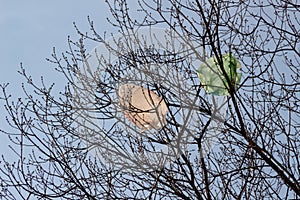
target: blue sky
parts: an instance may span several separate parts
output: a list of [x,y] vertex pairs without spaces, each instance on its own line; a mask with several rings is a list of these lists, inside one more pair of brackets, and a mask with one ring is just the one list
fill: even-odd
[[66,0],[53,0],[49,1],[41,0],[28,0],[24,1],[10,0],[0,0],[0,25],[1,29],[0,34],[0,52],[1,82],[6,81],[11,82],[16,80],[17,72],[21,61],[29,72],[39,75],[47,71],[47,75],[51,67],[45,58],[50,56],[52,52],[52,48],[56,47],[59,52],[63,51],[67,49],[67,36],[69,35],[73,38],[78,38],[75,30],[73,27],[73,22],[76,22],[82,31],[88,31],[87,15],[89,15],[97,24],[99,28],[108,29],[109,27],[106,18],[108,15],[108,8],[104,2],[100,0],[88,0],[84,1]]
[[[34,80],[38,81],[42,75],[47,83],[58,82],[64,83],[61,77],[54,69],[55,66],[46,61],[46,58],[50,58],[53,48],[56,47],[57,52],[64,52],[67,48],[67,39],[68,35],[75,40],[79,38],[73,26],[74,21],[83,32],[89,31],[87,19],[87,15],[94,21],[100,35],[105,31],[112,32],[112,28],[105,19],[109,16],[108,6],[101,0],[87,0],[83,1],[75,0],[28,0],[24,1],[16,0],[0,0],[0,83],[9,83],[8,92],[13,94],[13,98],[16,99],[22,95],[21,90],[21,83],[25,81],[17,72],[20,68],[21,61],[28,74],[32,75]],[[8,148],[8,141],[7,137],[0,133],[0,154],[9,155]],[[3,102],[0,102],[0,129],[6,128],[5,117],[6,114],[3,109]]]

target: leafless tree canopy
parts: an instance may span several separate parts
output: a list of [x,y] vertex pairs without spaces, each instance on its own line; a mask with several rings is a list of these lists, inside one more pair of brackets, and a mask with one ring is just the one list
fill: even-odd
[[[17,159],[10,162],[4,153],[0,162],[0,199],[300,199],[300,141],[299,137],[300,93],[300,5],[298,1],[282,0],[255,1],[185,0],[138,0],[138,8],[122,0],[115,0],[106,2],[112,14],[107,18],[117,31],[113,34],[96,32],[101,26],[88,18],[91,30],[86,33],[75,26],[81,38],[78,42],[68,39],[69,49],[61,55],[54,51],[49,61],[68,83],[63,89],[56,85],[45,85],[43,81],[32,80],[22,66],[20,73],[25,79],[23,87],[25,97],[17,99],[11,98],[8,85],[2,84],[1,103],[6,108],[7,123],[11,126],[11,130],[2,130],[2,134],[7,134],[11,142],[11,150]],[[227,84],[228,96],[217,96],[207,93],[196,72],[201,63],[211,56],[215,57],[226,80],[230,82],[221,56],[229,52],[238,59],[242,67],[240,71],[242,77],[239,85]],[[119,101],[118,88],[127,83],[142,86],[149,96],[156,94],[156,104],[148,109],[132,108],[128,116]],[[167,112],[166,123],[158,118],[158,128],[152,128],[149,123],[146,131],[134,125],[133,111],[140,116],[152,111],[152,118],[158,113],[156,106],[159,102],[165,102]],[[88,53],[85,44],[93,44],[98,47]],[[58,95],[57,88],[61,89]]]

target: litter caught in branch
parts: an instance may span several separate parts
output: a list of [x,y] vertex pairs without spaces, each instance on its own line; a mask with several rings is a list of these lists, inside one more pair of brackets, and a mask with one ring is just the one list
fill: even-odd
[[154,129],[160,129],[165,126],[166,122],[166,117],[168,110],[167,106],[163,98],[158,96],[154,92],[142,87],[143,86],[139,86],[132,84],[124,84],[119,87],[118,92],[119,104],[123,113],[128,120],[140,128],[142,131]]
[[220,65],[217,60],[216,57],[212,57],[208,59],[203,63],[200,66],[197,71],[198,77],[200,78],[201,82],[204,86],[205,89],[208,94],[219,95],[219,96],[224,95],[229,95],[229,84],[233,85],[235,89],[237,88],[240,82],[241,78],[241,73],[237,73],[237,70],[241,68],[241,64],[239,62],[232,54],[233,53],[227,53],[222,56],[222,60],[224,68],[225,71],[228,77],[229,77],[230,83],[226,80],[225,76],[222,72]]

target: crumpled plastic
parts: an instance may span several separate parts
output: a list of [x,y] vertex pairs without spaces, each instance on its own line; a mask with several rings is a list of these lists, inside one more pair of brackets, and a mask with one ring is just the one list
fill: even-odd
[[160,129],[166,125],[166,116],[168,111],[168,107],[162,97],[160,97],[152,91],[137,85],[131,84],[124,84],[119,87],[118,92],[119,104],[123,113],[128,120],[140,128],[141,133],[146,130],[156,129]]
[[224,69],[229,78],[230,82],[227,81],[224,75],[221,70],[219,63],[217,61],[216,57],[212,57],[208,59],[203,63],[200,66],[197,70],[197,74],[200,79],[201,83],[203,84],[204,88],[208,94],[219,95],[217,96],[225,95],[229,96],[229,84],[233,85],[236,90],[238,88],[241,78],[242,74],[237,72],[241,67],[241,65],[239,61],[231,54],[233,53],[228,53],[223,55],[222,54],[222,58]]

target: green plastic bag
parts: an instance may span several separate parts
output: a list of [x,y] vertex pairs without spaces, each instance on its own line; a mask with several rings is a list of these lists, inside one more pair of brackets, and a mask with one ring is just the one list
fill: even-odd
[[[205,89],[208,94],[219,95],[219,96],[224,95],[229,95],[229,90],[228,92],[229,84],[228,82],[227,82],[225,77],[222,72],[219,64],[217,61],[216,57],[212,57],[208,59],[207,58],[206,62],[202,63],[198,69],[197,74],[200,79],[202,84],[203,84]],[[241,68],[241,64],[239,62],[231,53],[227,53],[227,54],[222,55],[222,59],[225,71],[229,78],[232,85],[234,85],[235,89],[237,88],[240,82],[241,78],[241,73],[237,73],[237,69]]]

